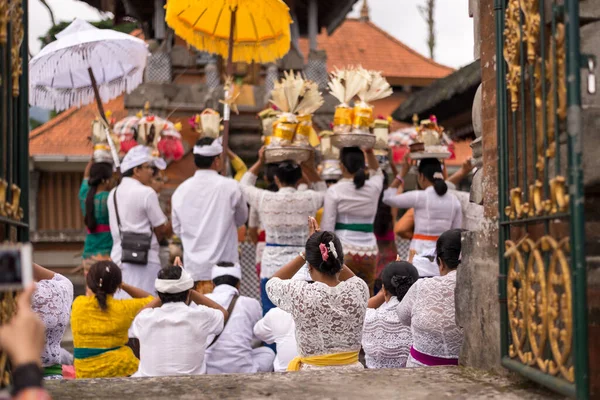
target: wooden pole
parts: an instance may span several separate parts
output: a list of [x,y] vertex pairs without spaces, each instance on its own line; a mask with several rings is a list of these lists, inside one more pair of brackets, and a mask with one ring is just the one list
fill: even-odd
[[[223,127],[224,125],[223,138],[223,158],[222,175],[227,175],[227,165],[228,161],[227,156],[227,152],[229,148],[229,131],[230,125],[229,121],[230,117],[230,109],[227,103],[224,107],[224,120]],[[233,63],[232,59],[233,53],[234,33],[236,18],[237,8],[234,8],[231,12],[231,16],[229,40],[228,54],[226,70],[227,76],[233,76]],[[225,93],[226,98],[229,93]],[[233,91],[233,88],[229,89]]]
[[113,142],[108,128],[110,126],[105,114],[105,113],[94,74],[91,67],[88,70],[98,109],[101,117],[104,122],[106,128],[107,138],[115,166],[118,167],[120,166],[120,161],[117,152],[116,147]]

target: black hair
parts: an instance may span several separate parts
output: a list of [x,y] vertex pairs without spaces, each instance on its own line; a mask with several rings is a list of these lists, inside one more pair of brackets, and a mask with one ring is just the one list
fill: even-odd
[[[214,159],[219,156],[205,156],[194,154],[194,160],[195,164],[198,169],[209,169],[213,163]],[[196,142],[196,146],[210,146],[215,139],[208,137],[202,137]]]
[[134,171],[135,167],[134,167],[122,173],[122,177],[133,177],[134,173]]
[[325,181],[327,185],[332,185],[337,183],[339,181],[336,179],[329,179]]
[[[171,293],[165,293],[157,292],[158,296],[163,304],[169,303],[182,302],[186,302],[188,298],[189,290],[187,290],[182,292],[170,294]],[[177,280],[181,278],[182,268],[178,266],[172,266],[161,269],[157,274],[157,278],[163,280]]]
[[265,180],[266,180],[268,184],[266,189],[273,192],[277,192],[278,191],[278,187],[276,183],[274,178],[275,178],[277,171],[279,167],[279,164],[275,163],[268,163],[265,168]]
[[436,173],[442,174],[442,166],[439,160],[434,158],[424,158],[419,164],[418,168],[418,172],[423,175],[426,179],[432,183],[435,191],[439,196],[445,195],[448,189],[447,185],[443,178],[435,177]]
[[350,173],[354,175],[353,181],[357,190],[363,187],[367,178],[367,175],[365,169],[365,157],[363,151],[358,147],[346,147],[341,149],[340,155],[340,159],[346,170]]
[[404,261],[395,261],[388,264],[387,265],[382,272],[381,277],[383,286],[387,292],[396,297],[401,301],[410,288],[419,278],[419,274],[416,268],[411,263]]
[[447,268],[452,269],[456,269],[461,262],[461,250],[462,246],[461,241],[461,235],[464,230],[462,229],[453,229],[445,232],[439,237],[436,243],[436,257],[438,265],[440,265],[440,260],[443,261]]
[[300,166],[296,163],[290,160],[286,160],[279,164],[275,174],[281,183],[286,186],[295,186],[302,177],[302,171]]
[[97,222],[95,216],[95,196],[97,193],[98,186],[104,181],[108,180],[112,177],[113,171],[112,165],[109,163],[101,162],[99,163],[92,163],[90,170],[90,175],[88,181],[89,188],[85,202],[85,208],[86,212],[84,220],[85,224],[91,233],[97,228]]
[[225,276],[220,276],[213,279],[214,286],[225,285],[223,284],[228,285],[236,288],[240,281],[239,279],[230,275],[223,275]]
[[[339,239],[333,232],[325,231],[315,232],[306,242],[305,251],[306,260],[311,266],[320,272],[332,276],[340,272],[343,266],[344,259],[343,248]],[[328,254],[327,261],[323,260],[323,257],[320,246],[322,245],[326,246],[327,256]],[[330,242],[333,242],[337,257],[332,251],[330,247]]]
[[382,236],[393,230],[393,226],[394,222],[392,216],[391,207],[387,205],[383,202],[383,193],[388,187],[388,179],[387,174],[384,173],[384,180],[383,189],[379,197],[378,205],[374,222],[374,233],[379,236]]
[[86,278],[86,282],[89,289],[94,293],[100,308],[103,312],[107,310],[107,296],[115,293],[122,283],[122,276],[121,269],[116,264],[111,261],[99,261],[91,266]]

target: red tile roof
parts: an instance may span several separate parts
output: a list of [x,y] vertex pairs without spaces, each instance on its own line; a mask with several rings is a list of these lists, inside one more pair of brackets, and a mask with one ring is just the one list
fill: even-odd
[[[30,132],[30,143],[29,148],[31,156],[48,155],[67,155],[72,156],[91,155],[92,148],[90,140],[88,139],[91,135],[91,124],[94,119],[100,115],[95,102],[78,109],[74,107],[65,111],[49,121]],[[109,110],[113,112],[113,117],[118,120],[123,118],[128,115],[124,105],[124,94],[104,104],[105,112]]]
[[[387,78],[406,78],[435,79],[444,77],[453,72],[452,68],[439,64],[415,51],[371,22],[354,19],[346,19],[330,37],[323,31],[317,38],[318,49],[326,51],[328,70],[332,71],[335,67],[342,68],[348,65],[361,65],[367,69],[382,71]],[[309,42],[307,38],[302,38],[299,43],[302,54],[308,54]]]

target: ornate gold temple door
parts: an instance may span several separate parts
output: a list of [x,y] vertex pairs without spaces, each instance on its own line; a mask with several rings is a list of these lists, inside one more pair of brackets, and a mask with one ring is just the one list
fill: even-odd
[[585,271],[581,128],[580,63],[587,58],[579,53],[579,31],[578,2],[574,0],[496,0],[498,138],[500,262],[499,288],[501,304],[502,362],[504,366],[565,395],[580,398],[589,397],[586,307],[586,276]]
[[[29,240],[28,211],[28,142],[29,124],[27,70],[28,53],[27,36],[27,0],[0,0],[0,241],[25,242]],[[4,323],[14,314],[14,293],[0,293],[0,324]],[[0,354],[0,386],[6,386],[10,381],[9,367],[5,354]]]

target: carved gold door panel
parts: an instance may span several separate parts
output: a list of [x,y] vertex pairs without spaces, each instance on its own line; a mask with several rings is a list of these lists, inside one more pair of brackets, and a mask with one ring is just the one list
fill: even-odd
[[496,0],[497,74],[499,202],[500,246],[501,250],[499,287],[501,300],[502,362],[504,366],[565,395],[581,398],[588,398],[586,302],[582,168],[581,164],[580,69],[578,3],[574,0]]

